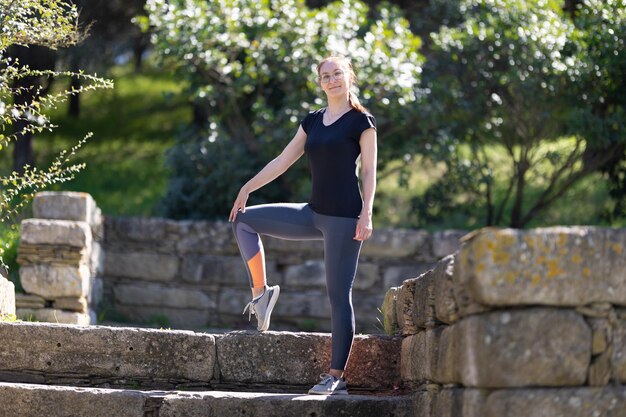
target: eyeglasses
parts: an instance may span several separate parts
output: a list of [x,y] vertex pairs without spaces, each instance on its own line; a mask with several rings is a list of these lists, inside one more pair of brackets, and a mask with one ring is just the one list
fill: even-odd
[[335,80],[339,80],[343,78],[345,74],[343,70],[336,70],[332,75],[330,74],[325,74],[321,76],[319,78],[321,82],[325,84],[330,83],[331,79]]

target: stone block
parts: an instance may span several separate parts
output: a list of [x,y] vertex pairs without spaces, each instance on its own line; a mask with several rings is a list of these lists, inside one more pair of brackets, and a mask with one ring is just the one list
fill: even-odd
[[379,289],[381,280],[380,277],[379,268],[377,264],[365,262],[360,262],[357,268],[356,274],[353,286],[354,290],[366,290]]
[[92,226],[96,226],[102,222],[101,212],[96,205],[95,201],[90,194],[82,192],[39,192],[35,197],[33,201],[33,218],[48,219],[65,220],[85,222]]
[[458,348],[455,344],[453,328],[441,326],[431,330],[426,330],[407,337],[402,341],[401,364],[401,372],[402,380],[406,383],[414,383],[435,382],[441,384],[448,384],[458,382],[455,372],[459,365]]
[[536,386],[570,386],[583,385],[587,377],[587,370],[591,360],[591,330],[582,317],[572,311],[547,308],[529,308],[531,309],[492,312],[465,318],[452,326],[456,377],[457,381],[468,387],[490,388]]
[[0,323],[0,332],[3,336],[3,347],[0,351],[0,371],[23,371],[40,372],[48,374],[85,374],[98,377],[165,379],[205,382],[212,378],[215,364],[215,339],[212,335],[187,331],[179,331],[133,328],[126,327],[82,326],[35,323]]
[[[221,381],[243,383],[312,385],[319,382],[319,374],[327,371],[330,364],[331,340],[330,335],[319,333],[297,333],[268,331],[263,333],[239,331],[226,334],[217,338],[217,355]],[[346,371],[346,378],[353,387],[381,389],[388,389],[399,383],[399,352],[400,340],[396,338],[373,336],[355,336],[353,349]],[[298,360],[285,361],[285,358],[298,358]]]
[[353,292],[353,303],[356,325],[356,333],[377,334],[386,334],[383,324],[383,315],[380,308],[384,300],[383,295],[369,295],[358,292]]
[[20,320],[44,322],[48,323],[69,324],[83,325],[84,326],[91,324],[91,318],[89,314],[85,313],[70,312],[62,310],[50,308],[37,309],[19,308],[17,311],[17,316]]
[[5,315],[15,315],[16,311],[16,305],[15,288],[13,283],[0,275],[0,318]]
[[88,306],[87,301],[85,297],[62,297],[54,300],[53,307],[54,309],[67,310],[82,313],[88,313]]
[[183,254],[214,255],[224,255],[239,256],[239,250],[233,232],[231,223],[225,222],[211,222],[189,221],[178,222],[180,231],[180,238],[176,244],[176,248],[177,252]]
[[[206,309],[182,308],[153,307],[149,306],[139,306],[119,305],[115,307],[115,311],[133,323],[140,323],[154,325],[161,327],[192,330],[195,329],[205,328],[212,323],[212,310]],[[213,322],[217,321],[216,317]]]
[[608,385],[611,379],[611,366],[612,350],[610,347],[609,349],[594,357],[592,359],[589,369],[587,382],[589,386],[604,386]]
[[434,276],[435,286],[434,284],[435,313],[436,319],[442,323],[451,324],[455,322],[460,318],[459,307],[457,300],[457,294],[455,293],[454,278],[454,265],[456,257],[453,255],[449,255],[441,260],[437,265],[434,271]]
[[405,280],[417,277],[428,271],[433,267],[433,263],[421,263],[423,264],[389,266],[384,268],[383,279],[383,287],[386,288],[400,286]]
[[401,332],[404,336],[418,333],[419,327],[413,322],[415,305],[414,306],[415,294],[416,279],[404,280],[403,284],[399,288],[396,299],[396,314]]
[[159,410],[159,417],[197,417],[230,416],[271,417],[321,416],[328,417],[348,416],[371,417],[391,416],[396,417],[415,417],[410,396],[373,396],[355,395],[313,396],[294,394],[208,391],[192,393],[178,392],[165,396],[162,406]]
[[88,224],[84,222],[61,220],[27,219],[22,221],[21,226],[21,243],[28,245],[66,245],[72,247],[84,248],[91,249],[92,239],[92,235],[91,230]]
[[373,233],[372,237],[363,244],[361,255],[365,257],[380,258],[380,257],[399,258],[411,257],[415,261],[433,261],[430,234],[423,230],[395,229],[378,229]]
[[27,244],[22,242],[19,246],[18,250],[17,263],[22,266],[45,264],[77,266],[84,264],[88,264],[90,255],[88,247],[74,247],[66,245],[37,245]]
[[143,279],[149,281],[172,281],[177,275],[179,267],[179,261],[178,257],[170,255],[164,255],[156,253],[120,252],[110,251],[106,253],[104,274],[107,276],[114,276]]
[[323,240],[291,240],[275,238],[270,236],[262,236],[263,243],[269,258],[270,258],[276,254],[282,259],[285,254],[289,254],[296,253],[298,257],[303,257],[306,259],[323,259],[324,255],[324,249]]
[[[485,390],[458,388],[442,389],[434,398],[431,417],[484,417],[484,405],[488,396],[489,392]],[[509,416],[506,413],[499,417]]]
[[106,257],[104,249],[100,243],[94,242],[92,245],[89,261],[90,268],[90,272],[92,276],[100,276],[104,272],[105,262],[105,257]]
[[39,416],[58,417],[79,416],[102,417],[120,416],[129,417],[145,417],[144,408],[148,394],[139,391],[87,388],[68,387],[26,384],[0,383],[0,402],[2,406],[1,415],[14,417],[23,416]]
[[303,264],[287,266],[285,270],[285,282],[289,285],[297,288],[301,287],[326,288],[326,282],[325,265],[323,260],[309,260]]
[[626,306],[626,230],[595,227],[553,227],[533,230],[493,229],[484,229],[467,238],[464,246],[460,251],[455,267],[458,271],[458,285],[466,288],[471,299],[476,303],[489,306],[540,305],[565,306],[580,306],[596,302],[605,302]]
[[32,294],[26,294],[20,293],[22,294],[15,294],[15,304],[17,308],[30,308],[35,309],[44,308],[46,304],[46,300],[42,297]]
[[393,287],[388,290],[386,294],[381,308],[383,316],[383,324],[385,331],[389,334],[396,334],[400,331],[396,311],[396,300],[398,291],[398,287]]
[[458,251],[461,245],[461,239],[469,232],[462,230],[447,230],[443,231],[434,232],[432,237],[433,245],[433,255],[438,259],[453,254]]
[[27,293],[38,295],[48,300],[52,300],[63,297],[79,297],[86,296],[90,290],[89,286],[90,280],[89,268],[85,265],[78,267],[46,265],[21,266],[19,273],[22,286]]
[[626,318],[622,318],[617,320],[613,328],[613,340],[612,365],[612,378],[616,381],[622,383],[626,383]]
[[[490,394],[485,402],[484,417],[555,417],[559,416],[576,417],[626,417],[626,389],[623,385],[615,387],[591,388],[556,388],[530,389],[515,389],[497,390]],[[458,417],[467,417],[462,414]]]
[[187,289],[175,287],[167,287],[162,285],[150,283],[139,283],[135,284],[122,284],[115,286],[114,291],[115,301],[117,305],[151,306],[156,307],[186,308],[203,309],[210,309],[216,307],[216,303],[206,294],[196,289]]
[[[183,281],[195,284],[207,285],[208,284],[222,284],[249,287],[249,280],[247,271],[243,260],[241,256],[230,256],[188,255],[183,257],[181,269],[181,277]],[[275,262],[266,261],[266,272],[268,277],[275,278],[277,274]]]

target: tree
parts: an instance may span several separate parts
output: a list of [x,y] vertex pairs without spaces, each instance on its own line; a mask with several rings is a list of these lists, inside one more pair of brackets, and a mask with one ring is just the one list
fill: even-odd
[[[477,204],[485,208],[484,224],[524,227],[558,199],[577,182],[609,163],[615,156],[610,152],[594,153],[600,138],[580,129],[572,130],[572,121],[585,111],[572,92],[580,92],[589,68],[599,64],[586,58],[585,35],[564,13],[559,2],[544,0],[515,1],[465,0],[458,3],[464,20],[456,25],[441,28],[433,37],[433,52],[424,68],[424,82],[431,93],[428,123],[431,141],[426,145],[433,159],[446,163],[447,174],[427,192],[425,202],[419,207],[424,218],[429,219],[437,209],[444,213],[460,202],[453,199],[457,195],[463,195],[463,205]],[[505,155],[510,167],[507,172],[494,172],[494,159]],[[447,199],[438,207],[428,204],[431,197],[441,196],[441,190],[447,190]],[[566,146],[556,140],[573,133],[571,143]],[[528,198],[530,184],[540,188],[532,199]],[[504,193],[497,194],[495,185],[498,181],[504,184]],[[615,144],[623,144],[623,135]]]
[[[48,70],[36,70],[9,56],[7,52],[10,47],[16,45],[24,47],[42,46],[56,48],[72,44],[81,37],[76,27],[77,12],[75,7],[64,1],[52,0],[0,0],[0,86],[0,151],[24,135],[53,129],[54,125],[45,113],[46,109],[66,99],[68,95],[75,94],[76,90],[63,91],[45,96],[41,94],[43,87],[22,82],[27,79],[60,76],[66,77],[77,76],[91,82],[79,91],[113,87],[111,82],[81,73],[59,73]],[[15,172],[0,178],[0,222],[12,222],[15,216],[36,193],[48,185],[69,180],[82,168],[82,164],[70,164],[71,159],[79,147],[89,138],[90,133],[71,149],[60,154],[48,169],[44,170],[26,165],[21,173]]]
[[[172,176],[165,202],[165,215],[172,217],[207,217],[224,216],[239,186],[265,163],[275,156],[294,134],[301,119],[312,109],[322,105],[315,79],[314,66],[325,56],[338,52],[350,56],[360,78],[359,95],[377,118],[380,134],[382,164],[406,153],[406,137],[413,130],[406,118],[417,111],[412,105],[419,99],[416,91],[421,71],[422,57],[417,53],[421,41],[410,32],[408,24],[397,8],[382,7],[371,11],[361,2],[337,2],[318,9],[309,9],[302,0],[283,0],[267,1],[239,0],[219,1],[147,0],[148,17],[142,21],[143,28],[152,30],[154,47],[164,63],[174,66],[188,82],[188,94],[193,103],[195,124],[183,132],[169,155]],[[308,191],[304,164],[300,163],[281,178],[281,182],[265,188],[252,197],[270,199],[305,198]]]

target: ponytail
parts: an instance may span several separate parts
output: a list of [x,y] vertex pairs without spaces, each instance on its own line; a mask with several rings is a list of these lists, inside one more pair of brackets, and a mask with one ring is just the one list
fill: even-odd
[[362,113],[366,113],[367,109],[361,104],[358,98],[354,92],[350,91],[349,93],[348,100],[349,103],[352,108]]

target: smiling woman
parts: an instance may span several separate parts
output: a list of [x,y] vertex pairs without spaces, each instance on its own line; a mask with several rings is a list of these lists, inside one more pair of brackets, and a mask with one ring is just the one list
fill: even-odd
[[[309,394],[348,394],[343,374],[351,349],[354,333],[355,322],[351,293],[362,242],[372,235],[372,210],[376,182],[377,136],[375,119],[361,105],[351,89],[356,78],[351,63],[344,57],[333,56],[321,61],[317,67],[319,84],[327,99],[327,107],[309,113],[302,121],[294,137],[282,152],[242,187],[234,203],[229,217],[243,258],[248,270],[253,300],[244,308],[257,317],[259,331],[268,330],[272,311],[280,294],[280,286],[267,286],[264,251],[260,234],[291,240],[324,240],[327,289],[331,306],[332,355],[329,373],[321,375],[321,382],[309,390]],[[308,157],[312,180],[312,191],[308,203],[288,203],[259,205],[246,208],[249,194],[278,178],[305,153]],[[359,157],[361,162],[362,197],[355,168]]]

